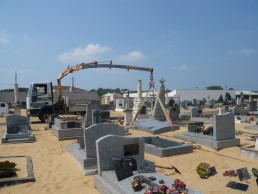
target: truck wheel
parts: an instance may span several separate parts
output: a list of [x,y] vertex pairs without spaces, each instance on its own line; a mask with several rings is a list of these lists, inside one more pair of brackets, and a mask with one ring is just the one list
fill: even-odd
[[46,119],[47,121],[49,117],[50,114],[51,116],[51,113],[46,111],[42,112],[39,116],[39,120],[40,119],[42,123],[45,123]]

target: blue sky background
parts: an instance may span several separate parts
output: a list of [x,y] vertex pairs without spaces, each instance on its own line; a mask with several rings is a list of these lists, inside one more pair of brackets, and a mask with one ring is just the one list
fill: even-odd
[[[0,0],[0,89],[13,88],[15,70],[18,74],[18,82],[20,87],[29,87],[30,82],[43,81],[53,81],[56,85],[56,79],[60,72],[69,65],[73,66],[82,62],[112,60],[114,64],[119,64],[154,67],[155,87],[159,87],[159,80],[164,76],[166,88],[172,89],[195,88],[203,88],[211,85],[215,85],[242,90],[258,90],[258,0],[252,0],[162,0],[129,0],[125,1],[113,0],[106,1],[94,0],[78,0],[74,1],[62,0],[47,0],[43,1],[23,0]],[[110,70],[106,69],[91,69],[73,73],[62,80],[62,85],[71,85],[71,78],[73,74],[75,81],[75,86],[86,89],[109,88],[125,88],[136,90],[137,79],[142,79],[144,91],[148,87],[149,79],[149,73],[119,69]]]

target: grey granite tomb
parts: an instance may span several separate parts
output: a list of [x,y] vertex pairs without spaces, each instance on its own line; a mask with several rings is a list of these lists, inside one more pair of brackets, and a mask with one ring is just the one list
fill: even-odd
[[173,107],[169,107],[168,110],[168,114],[171,120],[173,121],[177,121],[179,119],[180,109],[177,104],[173,104],[175,105]]
[[225,113],[227,114],[215,115],[213,117],[213,128],[212,132],[206,135],[202,133],[195,133],[191,131],[185,132],[186,133],[177,134],[176,137],[181,139],[198,143],[218,150],[223,148],[235,146],[239,146],[240,144],[240,139],[236,139],[235,136],[235,121],[234,114],[232,113]]
[[11,115],[6,117],[7,132],[3,134],[2,139],[2,143],[10,143],[29,142],[33,142],[35,141],[35,137],[32,133],[32,130],[31,130],[29,117],[22,116],[16,115]]
[[[155,183],[161,186],[158,182],[159,180],[163,180],[165,184],[169,186],[173,183],[173,179],[165,175],[155,172],[155,167],[153,163],[149,161],[144,160],[144,137],[125,137],[110,135],[108,135],[101,138],[96,141],[97,155],[98,175],[95,175],[95,186],[101,194],[133,194],[135,193],[140,194],[144,194],[145,190],[148,187],[144,182],[143,185],[144,188],[140,191],[136,192],[131,188],[131,182],[135,176],[141,175],[147,177],[154,176],[156,179]],[[113,158],[132,158],[136,160],[137,164],[137,171],[133,171],[133,175],[118,182],[113,163]],[[199,194],[201,193],[188,187],[187,188],[190,194]],[[137,148],[138,149],[129,149],[132,148]]]
[[250,111],[257,111],[257,101],[253,100],[249,102],[249,107]]
[[191,144],[186,144],[175,141],[164,139],[157,137],[146,137],[144,138],[145,142],[145,152],[159,157],[167,157],[171,156],[184,154],[193,152],[193,145]]
[[74,158],[79,164],[85,175],[96,174],[97,172],[97,167],[96,146],[96,140],[104,136],[109,134],[122,136],[126,133],[125,128],[119,125],[115,124],[103,123],[99,123],[101,124],[95,124],[83,130],[83,136],[78,138],[78,143],[76,144],[71,144],[67,145],[67,149],[68,151]]
[[192,107],[190,111],[190,115],[191,119],[189,120],[199,122],[209,123],[213,123],[213,119],[212,117],[208,118],[210,117],[199,117],[204,114],[203,113],[202,108],[194,107]]
[[110,112],[109,110],[105,110],[95,109],[93,110],[92,111],[92,124],[100,123],[104,123],[110,120]]
[[83,133],[82,120],[73,120],[63,121],[62,119],[56,118],[54,120],[54,125],[52,125],[52,131],[55,136],[60,140],[69,139],[75,139],[78,137],[83,135]]

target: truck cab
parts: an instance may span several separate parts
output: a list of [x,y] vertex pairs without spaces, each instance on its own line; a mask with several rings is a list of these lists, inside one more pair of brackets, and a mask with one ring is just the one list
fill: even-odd
[[30,86],[26,99],[27,116],[38,117],[40,114],[41,109],[42,111],[42,107],[47,106],[52,107],[54,102],[53,101],[53,91],[52,82],[32,82]]

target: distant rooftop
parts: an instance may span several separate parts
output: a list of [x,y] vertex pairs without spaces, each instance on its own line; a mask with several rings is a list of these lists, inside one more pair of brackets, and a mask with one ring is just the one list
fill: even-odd
[[[70,90],[71,86],[61,86],[61,88],[63,91],[66,90]],[[74,91],[88,91],[80,88],[74,87]],[[57,85],[54,85],[53,88],[53,90],[57,90]]]

